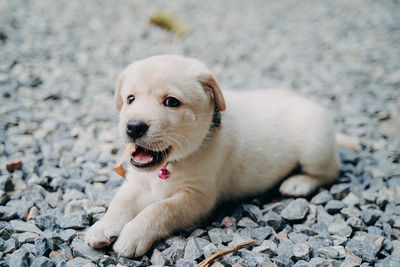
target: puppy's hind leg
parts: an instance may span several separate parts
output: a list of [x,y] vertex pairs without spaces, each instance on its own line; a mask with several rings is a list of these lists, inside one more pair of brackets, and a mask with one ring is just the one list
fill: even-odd
[[300,141],[299,152],[299,163],[301,167],[301,174],[292,176],[288,178],[281,184],[280,189],[281,194],[289,196],[306,196],[312,193],[319,186],[333,182],[338,176],[340,169],[340,162],[336,146],[335,134],[332,123],[326,122],[318,125],[324,127],[310,127],[308,134],[305,132]]

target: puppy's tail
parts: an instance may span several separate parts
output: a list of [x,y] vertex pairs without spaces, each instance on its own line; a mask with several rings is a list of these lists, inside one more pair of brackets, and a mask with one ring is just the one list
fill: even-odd
[[357,138],[346,135],[345,134],[337,133],[336,136],[336,143],[338,147],[346,148],[351,150],[355,152],[359,151],[361,147],[360,146],[359,140]]

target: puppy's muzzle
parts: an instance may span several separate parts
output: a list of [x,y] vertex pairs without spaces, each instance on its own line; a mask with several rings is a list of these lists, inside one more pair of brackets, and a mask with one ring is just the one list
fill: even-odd
[[133,120],[129,120],[127,124],[126,131],[127,135],[133,139],[134,140],[135,140],[145,135],[149,127],[148,125],[141,121]]

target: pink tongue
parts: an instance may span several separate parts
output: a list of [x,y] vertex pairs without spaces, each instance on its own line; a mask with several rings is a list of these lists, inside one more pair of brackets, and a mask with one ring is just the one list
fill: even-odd
[[140,163],[150,163],[153,159],[154,158],[150,155],[145,153],[140,152],[136,152],[138,153],[135,153],[132,157],[135,162]]

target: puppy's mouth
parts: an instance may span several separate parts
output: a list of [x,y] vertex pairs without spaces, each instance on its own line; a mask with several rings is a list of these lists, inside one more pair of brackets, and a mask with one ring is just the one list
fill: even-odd
[[162,151],[153,151],[144,147],[140,146],[137,146],[136,150],[131,154],[131,157],[130,161],[133,166],[140,168],[147,168],[155,166],[161,163],[165,159],[168,154],[170,150],[170,147]]

